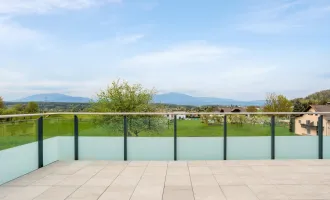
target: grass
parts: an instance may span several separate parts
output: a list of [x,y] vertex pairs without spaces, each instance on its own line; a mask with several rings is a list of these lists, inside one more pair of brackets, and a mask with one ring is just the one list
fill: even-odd
[[[37,141],[37,119],[25,120],[12,122],[0,123],[0,150],[6,149],[17,146]],[[177,127],[177,137],[223,137],[223,126],[219,125],[207,125],[203,124],[198,120],[178,120]],[[44,117],[44,139],[57,136],[73,136],[73,118],[66,116],[62,118]],[[79,136],[123,136],[123,131],[114,131],[108,128],[99,127],[94,124],[91,118],[83,117],[79,117]],[[270,136],[270,126],[244,124],[243,126],[228,124],[227,132],[228,137],[239,136]],[[173,124],[171,124],[159,133],[142,132],[138,133],[140,137],[173,137]],[[294,134],[289,132],[288,127],[284,127],[276,126],[276,136],[289,136]]]

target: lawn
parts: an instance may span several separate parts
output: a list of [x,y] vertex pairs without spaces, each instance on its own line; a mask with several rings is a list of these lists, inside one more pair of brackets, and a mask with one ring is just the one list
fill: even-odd
[[[37,119],[30,119],[26,120],[12,122],[0,123],[0,150],[9,148],[37,141]],[[177,125],[177,137],[223,137],[223,126],[219,125],[206,125],[200,122],[200,120],[178,120]],[[44,118],[44,139],[56,136],[73,136],[73,116],[66,116],[61,118],[47,117]],[[123,131],[114,131],[108,128],[99,127],[93,123],[93,119],[86,117],[79,117],[79,136],[123,136]],[[241,126],[237,125],[228,124],[227,129],[228,137],[239,136],[270,136],[270,126],[245,124]],[[174,133],[174,129],[173,122],[163,130],[158,133],[143,132],[139,133],[139,137],[173,137]],[[289,132],[288,127],[283,127],[277,126],[275,131],[277,136],[289,136],[294,134]]]

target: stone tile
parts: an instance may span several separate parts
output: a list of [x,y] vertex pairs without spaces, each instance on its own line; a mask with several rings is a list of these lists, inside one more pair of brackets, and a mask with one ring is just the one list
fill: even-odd
[[2,199],[9,195],[12,196],[14,195],[22,192],[22,187],[18,186],[0,186],[0,199]]
[[232,172],[233,173],[239,175],[249,175],[256,174],[256,173],[251,167],[247,166],[232,166],[234,167],[230,167],[230,169]]
[[210,167],[189,167],[190,175],[212,175],[212,171],[208,168]]
[[135,189],[135,190],[131,197],[131,200],[162,200],[164,186],[153,186],[147,185],[149,186],[144,186],[138,185]]
[[192,187],[183,186],[168,186],[170,187],[165,187],[164,190],[163,196],[163,200],[194,200],[194,196],[193,194]]
[[256,174],[252,175],[242,175],[238,176],[241,181],[242,181],[247,185],[253,185],[268,184],[272,184],[272,182],[268,179]]
[[251,170],[252,168],[255,172],[260,173],[289,173],[294,172],[294,168],[293,168],[289,166],[251,166]]
[[188,166],[190,167],[197,166],[201,166],[199,167],[203,166],[207,166],[207,162],[204,160],[198,160],[196,161],[188,161]]
[[149,162],[150,161],[132,161],[127,165],[130,167],[144,167],[148,166]]
[[118,176],[113,182],[111,185],[112,186],[116,186],[129,187],[133,187],[137,186],[138,183],[140,179],[140,177],[134,176]]
[[106,166],[111,162],[107,160],[96,160],[92,161],[89,165],[90,166],[102,166],[105,167]]
[[93,177],[87,181],[84,185],[85,186],[97,186],[101,187],[104,186],[108,186],[114,181],[116,177],[105,177],[103,178]]
[[97,166],[88,166],[78,171],[73,175],[77,176],[93,176],[99,172],[105,167],[103,166],[95,165]]
[[123,166],[106,166],[95,175],[97,177],[113,176],[117,176],[127,167]]
[[22,176],[11,181],[3,185],[8,186],[26,186],[31,185],[37,181],[41,179],[42,179],[50,173],[44,173],[44,171],[41,171],[39,175],[38,172],[38,170]]
[[72,186],[53,186],[34,199],[35,200],[63,200],[70,196],[78,187]]
[[50,188],[50,186],[27,186],[25,187],[21,187],[20,190],[14,193],[11,192],[5,196],[2,200],[31,200],[40,195]]
[[224,166],[231,166],[229,167],[234,166],[248,166],[246,162],[247,161],[241,160],[226,160],[226,162],[224,162]]
[[168,163],[168,167],[187,167],[188,166],[187,161],[169,161]]
[[330,186],[328,185],[278,185],[277,187],[283,194],[287,196],[291,199],[330,199]]
[[176,176],[168,175],[167,177],[166,175],[166,180],[165,184],[166,188],[168,186],[190,186],[191,188],[191,183],[190,176]]
[[135,187],[133,186],[113,186],[111,185],[99,198],[98,200],[129,200],[134,191]]
[[68,199],[69,200],[96,200],[104,193],[107,188],[108,187],[102,186],[103,187],[95,186],[83,186],[78,189],[73,193],[72,193]]
[[166,161],[150,161],[148,166],[151,167],[167,167],[168,166],[168,162]]
[[193,186],[193,187],[198,186],[219,186],[218,183],[213,175],[192,175],[191,178],[191,182]]
[[259,200],[255,194],[246,186],[221,186],[223,192],[227,199],[228,200]]
[[215,160],[208,160],[207,162],[206,160],[206,165],[210,167],[217,167],[224,166],[224,163],[227,161],[219,160],[221,161]]
[[143,176],[165,176],[167,172],[167,167],[152,167],[148,166],[145,170]]
[[193,189],[195,200],[226,200],[226,199],[220,187],[218,185],[216,186],[193,186]]
[[135,176],[140,177],[142,176],[146,168],[145,166],[143,167],[126,167],[120,174],[120,176],[124,176],[131,177]]
[[91,177],[84,177],[78,178],[71,176],[68,177],[61,181],[56,184],[58,186],[80,186],[86,183],[90,178]]
[[233,173],[230,169],[230,167],[222,166],[212,166],[208,168],[211,170],[212,174],[216,175],[219,174],[233,174]]
[[232,174],[217,174],[219,175],[214,175],[215,178],[219,185],[245,185],[245,182],[236,175]]
[[249,188],[256,194],[259,199],[260,200],[289,200],[289,198],[285,195],[274,185],[249,185]]
[[76,173],[84,167],[85,166],[64,166],[60,168],[53,172],[53,174],[66,175],[72,175]]
[[272,184],[279,185],[283,185],[298,184],[297,178],[297,174],[295,174],[289,173],[291,174],[283,173],[272,173],[268,174],[264,174],[263,177],[264,177]]
[[60,182],[67,178],[69,176],[67,175],[62,175],[52,174],[50,175],[49,175],[43,178],[38,181],[35,182],[31,185],[36,185],[43,186],[41,185],[47,186],[51,186],[55,185]]
[[174,175],[178,175],[182,176],[184,175],[189,176],[190,174],[188,167],[168,167],[167,171],[167,175],[171,175],[170,176]]
[[138,184],[140,186],[164,186],[165,184],[165,175],[164,177],[154,176],[143,176],[140,180]]

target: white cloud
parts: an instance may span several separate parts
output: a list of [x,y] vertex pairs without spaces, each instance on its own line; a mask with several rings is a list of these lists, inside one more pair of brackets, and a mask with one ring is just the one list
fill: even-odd
[[8,18],[0,18],[0,46],[3,45],[9,46],[14,45],[18,45],[16,44],[22,45],[26,43],[33,44],[35,44],[37,40],[41,40],[44,38],[43,34],[31,29],[23,27],[20,25],[14,22]]
[[[240,30],[258,33],[275,34],[282,33],[301,28],[311,25],[317,20],[323,19],[329,16],[330,12],[328,12],[327,7],[329,7],[330,3],[326,1],[320,0],[311,1],[303,0],[297,1],[275,0],[277,1],[269,0],[265,0],[262,5],[255,6],[247,13],[243,14],[241,23],[239,23],[238,29]],[[327,19],[323,21],[327,24]]]
[[129,44],[137,42],[145,37],[145,35],[143,34],[135,34],[133,35],[125,35],[116,37],[115,39],[118,43],[125,44]]
[[[327,86],[328,79],[316,78],[325,68],[329,63],[320,63],[317,70],[311,70],[309,66],[315,66],[315,60],[322,60],[322,57],[310,57],[292,53],[288,57],[283,56],[278,61],[273,57],[266,54],[261,55],[252,50],[224,46],[202,42],[194,42],[171,46],[167,48],[158,48],[142,53],[133,52],[127,53],[131,48],[124,45],[114,46],[110,41],[105,45],[96,45],[92,48],[64,48],[57,54],[42,53],[23,59],[13,65],[5,58],[2,63],[10,63],[6,65],[1,65],[4,71],[0,73],[0,91],[7,100],[16,99],[32,94],[41,93],[58,92],[78,96],[93,97],[95,93],[104,88],[114,80],[118,78],[124,79],[132,83],[139,83],[149,88],[155,87],[158,91],[167,92],[181,92],[198,96],[211,96],[244,100],[263,99],[266,93],[271,92],[282,93],[291,97],[297,97],[306,95],[311,91],[317,91]],[[299,60],[299,57],[304,57],[304,60]],[[305,81],[313,79],[313,81]]]
[[141,55],[135,56],[127,60],[122,63],[123,67],[129,67],[155,68],[160,68],[165,65],[169,68],[173,68],[175,64],[176,65],[185,64],[180,67],[189,67],[188,63],[209,63],[221,58],[225,58],[239,52],[243,50],[239,48],[223,47],[214,46],[201,42],[194,42],[190,44],[185,44],[172,47],[163,51],[152,52]]
[[119,3],[122,1],[120,0],[0,0],[0,14],[20,14],[39,13],[43,13],[51,11],[56,9],[60,9],[77,10],[86,8],[99,5],[106,3]]

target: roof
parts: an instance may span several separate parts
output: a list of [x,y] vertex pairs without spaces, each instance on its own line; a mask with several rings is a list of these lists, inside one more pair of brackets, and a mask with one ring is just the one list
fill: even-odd
[[[330,112],[330,105],[311,105],[304,111],[307,112],[311,109],[314,109],[316,113],[317,112]],[[324,115],[323,115],[326,120],[330,120],[330,114],[326,114]],[[302,116],[301,114],[300,116]]]
[[216,107],[214,111],[217,112],[244,112],[246,111],[245,108],[237,107],[231,108],[233,107],[226,107],[222,108],[218,107],[217,109]]

